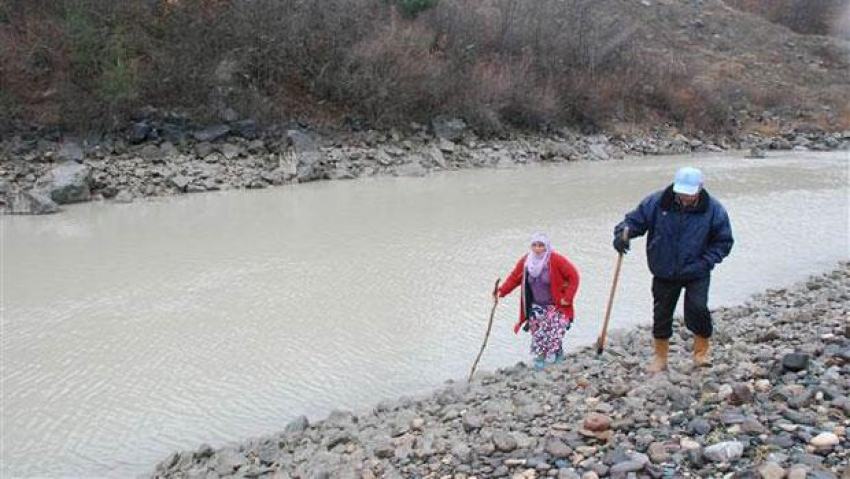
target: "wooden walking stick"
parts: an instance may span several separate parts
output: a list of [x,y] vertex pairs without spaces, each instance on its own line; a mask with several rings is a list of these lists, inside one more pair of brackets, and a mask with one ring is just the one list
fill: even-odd
[[468,380],[470,383],[487,343],[492,327],[495,312],[498,302],[498,291],[500,282],[500,278],[496,280],[493,292],[494,302],[490,313],[489,320],[483,343],[473,364]]
[[[614,276],[607,305],[602,332],[601,333],[597,341],[597,355],[602,354],[606,338],[608,326],[612,309],[613,302],[621,268],[624,253],[618,253],[618,258],[616,264]],[[629,240],[629,231],[628,227],[624,227],[622,234],[622,238],[625,242]]]

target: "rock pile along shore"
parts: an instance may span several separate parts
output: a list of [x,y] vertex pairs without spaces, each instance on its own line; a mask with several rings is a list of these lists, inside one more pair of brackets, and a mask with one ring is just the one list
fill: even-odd
[[634,137],[609,134],[585,135],[565,129],[547,136],[512,134],[502,139],[480,139],[459,118],[435,123],[429,128],[416,124],[415,133],[405,134],[370,131],[349,138],[332,140],[298,128],[259,134],[255,125],[248,127],[243,121],[189,132],[167,123],[136,124],[125,136],[91,138],[83,140],[25,140],[19,136],[0,144],[0,211],[15,214],[40,214],[57,212],[62,204],[105,199],[125,204],[137,198],[244,188],[257,188],[321,180],[340,180],[374,176],[424,176],[431,172],[475,168],[508,168],[523,164],[615,159],[630,155],[651,155],[719,152],[742,149],[751,157],[761,158],[767,150],[802,151],[850,150],[850,132],[799,132],[791,130],[770,138],[750,133],[732,137],[713,135],[685,136],[674,131],[662,130]]

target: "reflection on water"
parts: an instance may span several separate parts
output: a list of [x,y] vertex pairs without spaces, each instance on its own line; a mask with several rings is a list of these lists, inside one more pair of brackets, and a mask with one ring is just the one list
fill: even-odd
[[[529,234],[540,229],[549,233],[556,249],[568,255],[583,273],[575,326],[568,334],[569,347],[592,343],[598,333],[616,257],[610,245],[612,226],[646,194],[667,184],[677,166],[690,164],[704,168],[709,189],[729,210],[737,242],[731,257],[719,267],[713,281],[712,305],[737,303],[763,288],[788,284],[848,259],[848,153],[787,154],[762,160],[744,160],[732,155],[661,158],[451,173],[420,179],[385,178],[194,196],[124,205],[86,204],[51,217],[3,217],[2,225],[2,476],[57,475],[124,477],[147,472],[171,451],[270,433],[298,414],[320,417],[335,408],[361,409],[384,398],[422,391],[466,374],[483,336],[494,278],[505,275],[523,252]],[[639,240],[625,261],[612,322],[614,328],[650,322],[649,278]],[[518,309],[516,296],[500,304],[491,340],[480,367],[491,369],[525,359],[529,340],[509,331]]]

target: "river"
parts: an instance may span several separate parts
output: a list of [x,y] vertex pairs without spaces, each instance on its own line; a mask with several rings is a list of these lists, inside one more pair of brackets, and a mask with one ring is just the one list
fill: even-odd
[[[1,477],[126,477],[145,473],[172,451],[273,433],[299,414],[319,419],[333,409],[363,410],[383,399],[426,392],[449,378],[464,378],[481,343],[491,302],[490,291],[495,278],[505,276],[525,250],[531,232],[547,231],[556,250],[568,255],[582,272],[575,327],[567,335],[570,349],[592,343],[599,332],[616,258],[610,244],[612,226],[645,195],[668,184],[676,167],[687,164],[704,168],[708,190],[728,207],[736,239],[734,251],[713,275],[711,306],[737,304],[764,288],[788,285],[850,259],[850,154],[791,152],[745,160],[738,154],[646,158],[442,173],[424,178],[380,178],[307,184],[265,190],[224,192],[136,202],[130,205],[95,203],[72,206],[52,217],[0,217],[2,250],[2,310],[0,364],[2,419]],[[612,319],[614,329],[650,323],[650,280],[640,239],[625,260]],[[527,359],[528,339],[509,330],[518,312],[517,294],[499,304],[494,330],[479,368],[492,369]]]

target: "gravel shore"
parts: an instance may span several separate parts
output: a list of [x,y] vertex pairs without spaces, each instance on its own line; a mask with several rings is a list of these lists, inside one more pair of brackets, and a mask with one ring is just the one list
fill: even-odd
[[312,423],[302,416],[285,425],[280,433],[215,449],[205,445],[194,451],[176,452],[156,466],[151,478],[426,478],[555,477],[563,479],[692,477],[781,478],[850,478],[850,442],[847,435],[850,411],[850,262],[835,270],[788,288],[769,290],[736,307],[714,310],[715,335],[712,341],[713,368],[696,370],[691,364],[691,334],[678,322],[672,341],[670,371],[651,376],[643,372],[651,353],[651,336],[646,326],[613,336],[601,357],[591,347],[574,352],[565,363],[537,373],[523,363],[494,372],[479,372],[471,383],[453,382],[427,396],[386,401],[361,414],[335,410],[327,419]]

